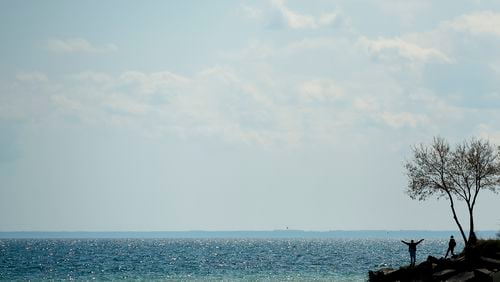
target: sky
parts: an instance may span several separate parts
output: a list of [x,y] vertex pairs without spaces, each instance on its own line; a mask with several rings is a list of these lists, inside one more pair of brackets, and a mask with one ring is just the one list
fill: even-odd
[[[434,136],[442,136],[453,144],[476,136],[500,145],[500,2],[491,0],[364,0],[151,1],[0,1],[0,231],[135,231],[300,229],[305,230],[456,230],[446,199],[418,202],[408,198],[404,162],[411,157],[411,145],[430,142]],[[499,195],[487,191],[480,193],[476,210],[476,229],[500,230]],[[466,226],[467,219],[462,211],[458,215]]]

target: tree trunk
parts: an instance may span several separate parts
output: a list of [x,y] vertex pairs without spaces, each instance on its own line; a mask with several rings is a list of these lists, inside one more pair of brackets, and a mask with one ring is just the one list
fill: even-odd
[[467,243],[469,245],[473,245],[475,244],[477,240],[474,229],[473,208],[469,208],[469,235]]
[[458,219],[454,206],[454,202],[450,192],[449,191],[445,191],[447,192],[450,203],[450,205],[453,215],[453,217],[456,223],[459,228],[461,235],[464,241],[465,246],[466,245],[468,244],[468,240],[462,227]]

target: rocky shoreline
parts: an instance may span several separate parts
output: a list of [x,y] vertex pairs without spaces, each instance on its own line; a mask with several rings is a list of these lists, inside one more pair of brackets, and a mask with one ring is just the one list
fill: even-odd
[[405,266],[398,269],[384,268],[374,271],[369,271],[369,281],[374,282],[383,281],[381,282],[392,281],[479,281],[483,282],[491,281],[500,282],[500,251],[487,256],[481,255],[476,256],[472,255],[465,255],[455,256],[449,259],[441,258],[437,258],[430,256],[423,262],[413,267]]

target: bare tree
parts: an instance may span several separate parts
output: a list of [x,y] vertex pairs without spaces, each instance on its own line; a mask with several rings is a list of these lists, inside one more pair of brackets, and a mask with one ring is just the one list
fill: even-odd
[[461,200],[465,201],[468,210],[469,218],[469,235],[468,242],[473,244],[476,240],[474,225],[474,219],[473,212],[479,192],[482,190],[489,190],[496,192],[500,175],[498,163],[498,155],[494,147],[488,141],[476,139],[469,141],[465,141],[457,146],[453,154],[453,160],[450,169],[450,173],[456,188],[454,191],[456,196]]
[[[465,141],[452,150],[446,140],[436,136],[430,146],[421,144],[413,147],[413,158],[405,164],[408,181],[408,188],[407,192],[412,199],[424,200],[431,196],[444,197],[449,201],[454,220],[458,227],[466,245],[474,244],[476,239],[474,228],[474,209],[478,195],[481,190],[490,190],[496,192],[500,182],[499,157],[498,151],[487,141],[474,139],[470,141]],[[466,204],[469,216],[469,236],[467,237],[456,213],[455,200],[463,200]]]
[[456,213],[454,199],[452,195],[455,188],[449,176],[448,170],[452,161],[452,153],[449,145],[443,138],[435,137],[431,145],[427,146],[422,144],[413,147],[413,159],[409,161],[405,164],[408,180],[408,188],[407,192],[412,199],[424,200],[431,196],[436,196],[440,198],[444,197],[448,199],[452,211],[453,217],[458,227],[465,242],[467,242],[467,238]]

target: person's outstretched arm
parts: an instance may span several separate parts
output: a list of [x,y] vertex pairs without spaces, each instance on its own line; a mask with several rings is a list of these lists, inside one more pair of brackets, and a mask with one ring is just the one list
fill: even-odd
[[420,239],[422,240],[419,240],[416,244],[422,243],[421,242],[425,239]]
[[407,245],[409,245],[409,243],[402,240],[401,241],[401,242]]

